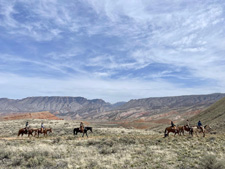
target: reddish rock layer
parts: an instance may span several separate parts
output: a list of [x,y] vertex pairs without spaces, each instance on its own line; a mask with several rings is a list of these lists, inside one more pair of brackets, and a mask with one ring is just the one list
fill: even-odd
[[0,120],[12,120],[27,119],[42,119],[57,120],[61,120],[63,119],[59,118],[47,111],[42,112],[28,113],[9,114],[11,115],[5,116],[0,117]]

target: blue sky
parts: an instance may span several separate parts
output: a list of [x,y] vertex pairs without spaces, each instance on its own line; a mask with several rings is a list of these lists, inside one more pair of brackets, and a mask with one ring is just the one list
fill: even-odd
[[153,0],[63,0],[0,0],[0,97],[18,99],[30,96],[81,96],[90,99],[101,98],[108,102],[127,101],[131,99],[154,97],[213,93],[218,92],[225,92],[225,8],[225,1],[221,0],[167,0],[163,1]]

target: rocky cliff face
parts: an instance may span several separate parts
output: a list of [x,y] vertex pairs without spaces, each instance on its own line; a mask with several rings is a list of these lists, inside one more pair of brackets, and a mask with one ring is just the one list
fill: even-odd
[[0,112],[3,114],[10,113],[29,112],[33,112],[48,111],[54,114],[62,115],[63,116],[67,115],[72,117],[73,118],[85,117],[89,114],[90,115],[98,113],[105,111],[109,109],[111,105],[100,99],[88,100],[82,97],[30,97],[23,99],[19,100],[5,99],[6,98],[0,99]]
[[225,94],[212,94],[208,95],[195,95],[187,96],[165,97],[151,98],[132,100],[126,103],[114,110],[101,113],[102,114],[97,114],[94,118],[98,119],[119,120],[128,120],[138,119],[151,120],[155,118],[153,117],[160,118],[168,118],[176,120],[178,118],[182,119],[183,118],[187,118],[191,116],[196,114],[197,112],[199,113],[220,99],[224,97],[225,97]]
[[3,114],[29,112],[33,112],[48,111],[56,115],[65,119],[84,119],[105,120],[109,120],[113,121],[118,120],[132,120],[141,119],[145,120],[164,119],[180,119],[192,116],[194,114],[200,113],[201,111],[205,109],[209,106],[225,96],[225,94],[211,94],[209,95],[197,95],[187,96],[165,97],[151,98],[132,100],[126,103],[120,103],[112,105],[100,99],[88,100],[82,97],[29,97],[24,99],[18,100],[8,99],[4,98],[0,99],[0,115]]

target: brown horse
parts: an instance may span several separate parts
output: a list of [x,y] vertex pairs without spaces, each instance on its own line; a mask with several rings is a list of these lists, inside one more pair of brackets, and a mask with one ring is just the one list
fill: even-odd
[[33,132],[35,132],[35,136],[34,134],[35,137],[38,133],[38,130],[40,129],[36,128],[32,128]]
[[203,137],[205,137],[205,128],[201,126],[201,127],[194,126],[193,128],[192,126],[190,132],[193,137],[193,133],[194,133],[198,136],[197,132],[198,133],[203,133]]
[[183,134],[184,136],[184,126],[177,126],[177,127],[179,131],[179,135]]
[[189,134],[190,136],[191,133],[191,127],[187,126],[189,125],[184,125],[184,130],[190,133]]
[[22,135],[21,136],[22,138],[23,134],[28,134],[28,138],[31,134],[33,137],[33,129],[28,129],[28,130],[24,128],[20,129],[18,132],[18,136]]
[[177,134],[179,134],[179,128],[176,126],[172,127],[171,125],[170,127],[168,127],[165,129],[164,136],[165,137],[169,136],[170,131],[171,132],[175,133],[174,136]]
[[42,129],[38,129],[38,136],[39,138],[39,134],[44,134],[44,136],[47,136],[48,132],[51,133],[52,132],[52,128],[45,128],[44,130]]

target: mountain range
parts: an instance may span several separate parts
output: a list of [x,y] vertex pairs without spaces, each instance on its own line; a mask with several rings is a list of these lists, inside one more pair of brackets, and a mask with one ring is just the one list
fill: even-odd
[[121,102],[114,104],[108,103],[101,99],[97,99],[89,100],[85,98],[81,97],[60,97],[56,96],[48,97],[29,97],[22,99],[15,99],[0,98],[0,115],[7,115],[13,113],[38,112],[44,111],[48,111],[59,117],[66,119],[81,119],[96,120],[119,121],[124,121],[128,120],[130,121],[140,119],[148,121],[148,120],[161,119],[166,119],[181,120],[185,118],[190,117],[199,113],[204,110],[212,104],[224,97],[225,97],[225,94],[215,93],[217,94],[201,95],[178,96],[168,97],[156,97],[141,99],[131,100],[127,102]]

